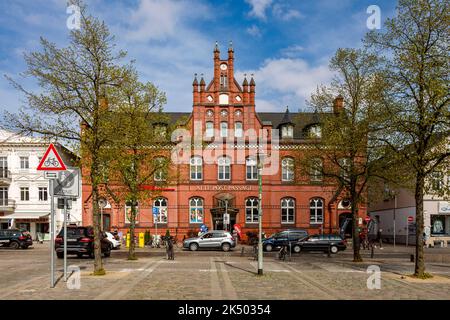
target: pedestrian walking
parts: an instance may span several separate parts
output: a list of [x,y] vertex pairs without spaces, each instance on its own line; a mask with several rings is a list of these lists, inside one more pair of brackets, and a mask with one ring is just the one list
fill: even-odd
[[174,260],[174,250],[173,241],[171,237],[168,237],[167,244],[167,252],[168,260]]
[[382,229],[378,229],[377,235],[377,239],[379,242],[380,249],[384,249],[382,247]]

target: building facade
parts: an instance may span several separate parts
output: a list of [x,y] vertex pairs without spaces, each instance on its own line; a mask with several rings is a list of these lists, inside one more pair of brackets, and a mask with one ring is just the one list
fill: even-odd
[[[263,161],[262,182],[262,221],[264,232],[268,234],[287,228],[305,228],[311,233],[334,233],[339,231],[340,225],[350,214],[349,204],[333,182],[325,181],[317,172],[306,175],[302,174],[296,160],[308,150],[308,143],[313,139],[320,139],[320,113],[290,113],[287,108],[280,113],[257,112],[255,102],[256,83],[252,76],[240,83],[234,78],[234,51],[230,44],[227,59],[222,61],[217,43],[213,53],[213,78],[208,84],[202,75],[199,80],[196,75],[192,85],[193,95],[192,113],[167,113],[172,123],[181,123],[180,136],[172,134],[186,143],[181,151],[171,143],[158,147],[163,151],[159,156],[172,157],[167,176],[155,175],[155,185],[165,182],[161,192],[146,203],[138,204],[137,230],[155,232],[156,226],[160,235],[168,229],[172,235],[182,236],[193,232],[197,233],[201,225],[205,224],[209,229],[231,229],[239,224],[243,237],[248,232],[257,232],[259,213],[258,161]],[[104,228],[117,228],[126,232],[130,224],[126,214],[130,207],[122,203],[117,204],[105,193],[109,205],[103,210]],[[83,224],[88,225],[92,224],[91,188],[85,180],[83,184]],[[359,211],[360,216],[365,216],[367,210],[363,205]],[[342,106],[342,99],[336,99],[335,108]],[[157,123],[162,127],[160,132],[165,133],[165,124]],[[258,157],[263,153],[265,158]],[[158,213],[153,217],[152,212]]]
[[[39,234],[41,239],[49,239],[49,223],[51,207],[49,189],[49,180],[44,178],[44,173],[36,169],[48,146],[48,142],[37,138],[24,137],[1,129],[0,134],[0,229],[16,228],[30,231],[33,239],[37,239]],[[81,224],[81,197],[73,203],[68,215],[71,223]],[[64,162],[69,165],[74,156],[70,151],[59,145],[55,145]],[[56,209],[56,225],[57,231],[62,227],[64,217],[61,209]]]
[[[416,230],[416,209],[413,191],[405,189],[397,189],[397,190],[385,192],[385,198],[382,200],[370,205],[369,211],[372,218],[378,223],[377,227],[382,229],[382,237],[387,240],[393,242],[395,236],[396,243],[404,243],[415,244]],[[424,231],[426,235],[427,244],[433,246],[437,241],[446,247],[450,241],[450,202],[447,198],[438,195],[442,190],[450,185],[450,177],[446,176],[443,172],[435,172],[429,182],[430,186],[429,191],[425,194],[423,199],[424,219]]]

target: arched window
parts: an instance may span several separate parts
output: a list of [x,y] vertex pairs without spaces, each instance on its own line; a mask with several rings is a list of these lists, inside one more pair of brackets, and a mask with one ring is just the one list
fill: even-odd
[[235,137],[242,137],[243,135],[243,129],[242,122],[235,122]]
[[310,223],[313,224],[322,224],[323,222],[323,209],[324,203],[323,205],[323,200],[319,198],[315,198],[310,200]]
[[231,178],[231,162],[230,158],[223,156],[225,157],[220,157],[218,160],[218,180],[230,180]]
[[[163,198],[164,197],[159,197],[154,200],[153,205],[153,211],[154,223],[167,223],[168,215],[167,207],[168,207],[167,203],[167,199]],[[157,213],[156,215],[154,214]]]
[[154,159],[154,180],[157,181],[165,181],[166,179],[166,171],[167,173],[166,164],[166,159],[163,157],[158,157]]
[[190,199],[189,204],[189,219],[190,223],[203,223],[204,219],[203,203],[203,199],[198,197],[195,197]]
[[316,159],[312,159],[310,165],[310,177],[311,181],[316,181],[314,182],[321,181],[322,181],[322,165],[323,167],[322,159],[318,158],[314,158]]
[[258,222],[259,214],[259,209],[258,205],[259,201],[257,197],[251,197],[246,199],[245,205],[246,215],[246,222],[249,223],[254,223]]
[[284,158],[282,161],[282,181],[293,181],[294,179],[294,160],[291,158]]
[[281,223],[294,223],[295,219],[295,199],[293,198],[284,198],[282,199],[281,200]]
[[246,160],[246,179],[249,180],[257,180],[258,178],[257,162],[254,158],[250,157],[249,156]]
[[220,133],[220,137],[227,137],[228,135],[228,123],[226,122],[221,122]]
[[192,156],[190,160],[190,179],[193,180],[202,180],[202,158],[199,156]]
[[206,129],[205,133],[207,138],[213,137],[214,135],[214,126],[213,122],[209,121],[207,122],[206,123]]

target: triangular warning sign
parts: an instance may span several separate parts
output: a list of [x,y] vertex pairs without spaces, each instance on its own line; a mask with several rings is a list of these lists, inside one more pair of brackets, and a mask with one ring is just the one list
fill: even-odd
[[53,144],[50,144],[44,155],[37,168],[37,170],[50,171],[62,171],[66,170],[66,166],[65,165]]

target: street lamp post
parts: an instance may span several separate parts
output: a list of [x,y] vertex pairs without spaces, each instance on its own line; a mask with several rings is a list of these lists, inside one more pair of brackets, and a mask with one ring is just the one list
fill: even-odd
[[258,180],[259,190],[258,213],[258,275],[263,275],[263,258],[262,235],[262,177],[263,159],[263,155],[259,153],[258,170]]

